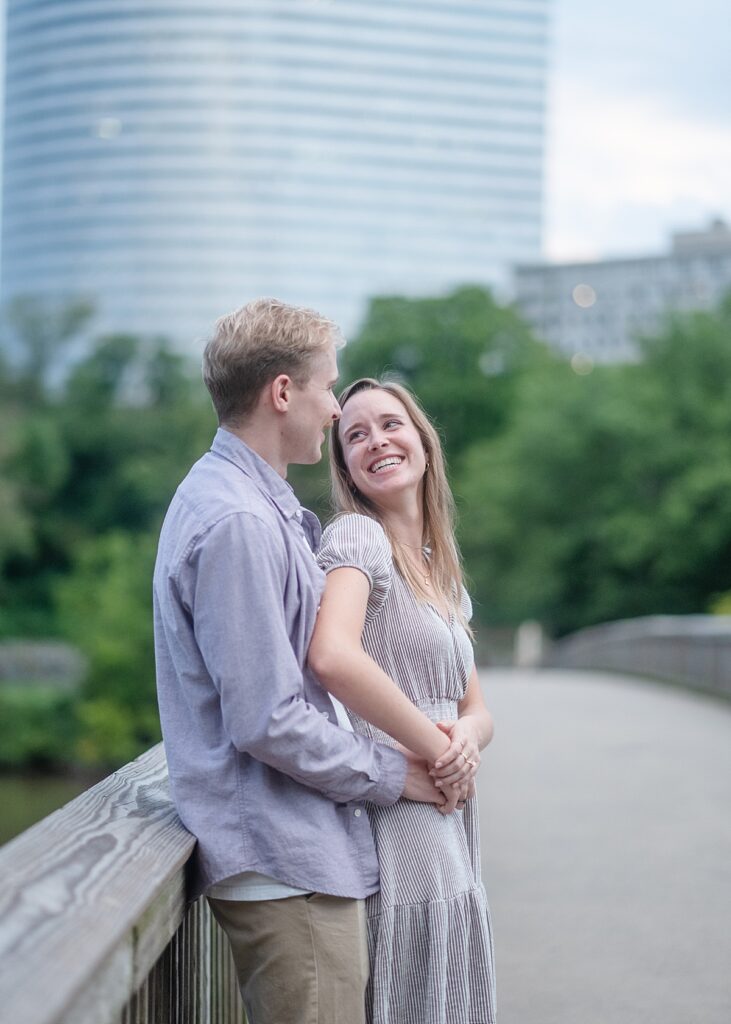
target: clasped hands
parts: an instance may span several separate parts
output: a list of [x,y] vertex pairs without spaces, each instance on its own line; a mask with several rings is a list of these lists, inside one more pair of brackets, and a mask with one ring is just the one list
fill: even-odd
[[434,803],[441,813],[448,814],[463,808],[467,799],[473,796],[475,791],[474,779],[480,764],[480,752],[476,730],[467,715],[458,720],[437,723],[438,727],[451,741],[433,765],[407,751],[403,751],[409,758],[411,783],[404,791],[404,796],[411,799]]
[[445,796],[445,804],[439,807],[443,814],[450,813],[455,809],[461,809],[465,803],[475,792],[474,780],[480,764],[480,751],[475,729],[467,716],[457,720],[437,723],[438,728],[450,738],[450,745],[430,769],[429,773],[435,785]]

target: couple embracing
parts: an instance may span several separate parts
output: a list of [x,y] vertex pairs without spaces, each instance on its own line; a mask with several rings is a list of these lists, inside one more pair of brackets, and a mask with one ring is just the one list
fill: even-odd
[[[182,822],[197,839],[195,892],[204,892],[229,939],[250,1024],[491,1024],[495,1019],[493,956],[489,912],[481,879],[474,774],[493,730],[474,666],[469,620],[471,613],[452,529],[452,504],[438,435],[410,391],[392,382],[355,381],[336,399],[338,329],[314,311],[260,299],[219,320],[205,351],[203,372],[220,424],[210,450],[194,465],[173,498],[162,529],[154,578],[155,634],[159,702],[172,794]],[[300,505],[286,479],[288,464],[316,464],[328,427],[335,518],[322,535],[318,518]]]

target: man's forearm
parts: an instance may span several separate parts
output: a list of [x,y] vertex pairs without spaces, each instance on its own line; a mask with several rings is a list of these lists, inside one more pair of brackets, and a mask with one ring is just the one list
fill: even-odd
[[391,805],[402,795],[407,775],[407,760],[399,751],[334,725],[302,697],[292,697],[263,718],[263,726],[244,735],[240,730],[232,739],[237,748],[305,785],[318,790],[336,802],[367,800],[380,805]]

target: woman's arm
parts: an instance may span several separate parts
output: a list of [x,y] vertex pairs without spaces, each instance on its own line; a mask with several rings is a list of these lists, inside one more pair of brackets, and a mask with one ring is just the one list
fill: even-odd
[[324,687],[355,713],[391,736],[408,749],[431,763],[439,761],[452,766],[452,776],[466,766],[460,747],[422,713],[364,650],[361,641],[369,593],[368,579],[360,570],[349,567],[339,567],[329,572],[308,655],[309,664]]
[[[488,745],[494,735],[494,725],[492,717],[485,704],[476,669],[474,666],[467,684],[465,695],[458,707],[458,720],[451,722],[441,722],[437,725],[450,737],[453,743],[459,745],[468,761],[480,766],[480,751]],[[436,764],[432,772],[438,786],[442,781],[454,782],[459,779],[451,765],[440,766]]]

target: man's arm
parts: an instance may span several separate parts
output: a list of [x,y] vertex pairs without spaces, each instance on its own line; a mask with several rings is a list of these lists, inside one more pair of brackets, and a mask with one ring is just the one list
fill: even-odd
[[[284,605],[286,587],[295,585],[282,540],[270,526],[250,513],[234,513],[221,521],[196,545],[180,576],[179,591],[192,617],[197,643],[220,700],[225,730],[235,747],[338,802],[366,799],[386,806],[402,795],[407,778],[407,761],[399,752],[335,726],[305,700],[301,672],[287,633]],[[424,800],[427,789],[420,772],[409,768],[410,788],[416,787]],[[434,802],[440,799],[434,788]]]

